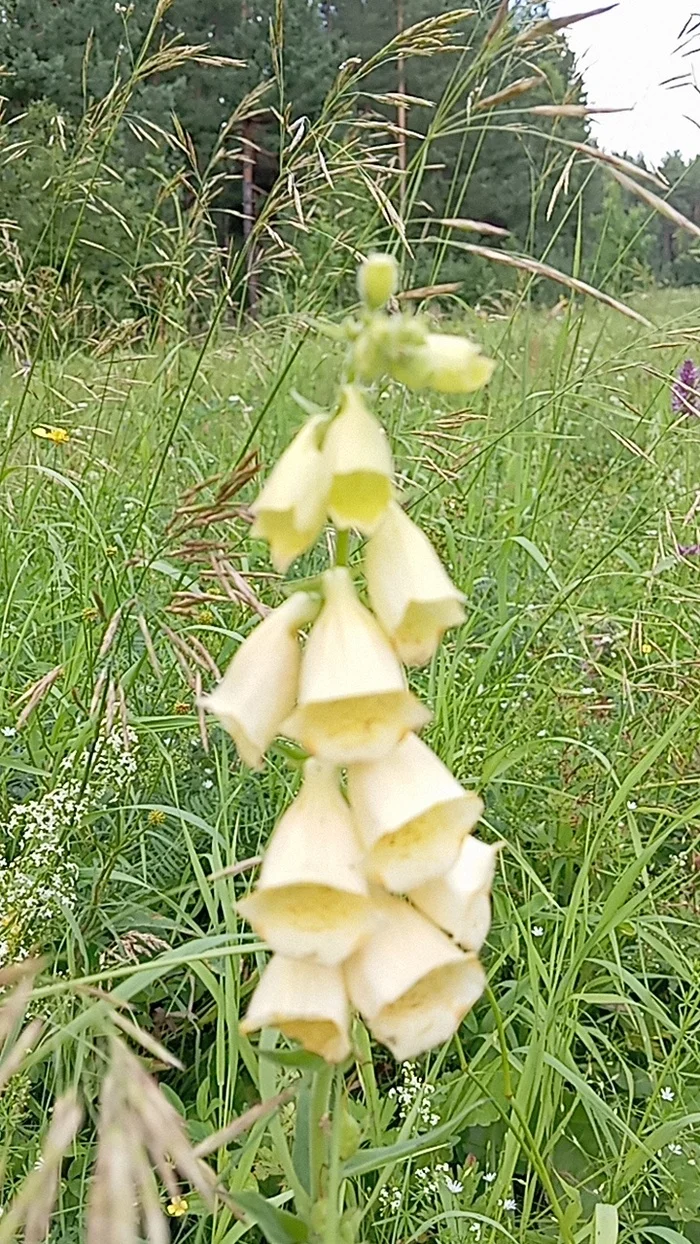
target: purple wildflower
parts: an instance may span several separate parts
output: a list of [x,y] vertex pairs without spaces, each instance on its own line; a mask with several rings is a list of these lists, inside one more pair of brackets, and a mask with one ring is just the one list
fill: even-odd
[[688,358],[682,363],[672,388],[671,405],[673,412],[700,417],[700,370],[692,359]]

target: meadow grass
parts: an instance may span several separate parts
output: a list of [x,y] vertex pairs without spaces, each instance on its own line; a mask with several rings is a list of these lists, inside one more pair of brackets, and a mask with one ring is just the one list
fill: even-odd
[[[392,438],[405,502],[431,536],[469,600],[468,619],[417,680],[435,715],[426,735],[460,780],[484,793],[487,838],[504,840],[486,957],[491,987],[448,1048],[402,1072],[378,1047],[351,1081],[346,1108],[360,1126],[363,1144],[346,1169],[365,1196],[358,1238],[388,1244],[424,1240],[615,1240],[614,1205],[623,1240],[700,1241],[700,924],[696,912],[700,803],[697,650],[700,561],[685,549],[700,543],[700,424],[670,414],[669,378],[698,337],[696,294],[653,294],[638,305],[658,326],[651,331],[593,305],[468,319],[467,327],[499,360],[494,382],[466,406],[385,385],[376,403]],[[262,775],[243,771],[218,727],[203,728],[193,703],[257,619],[255,609],[236,601],[238,571],[262,603],[278,603],[283,587],[245,521],[253,482],[231,500],[242,512],[217,521],[217,484],[256,448],[264,472],[304,416],[297,395],[321,404],[332,392],[343,360],[333,347],[290,318],[234,334],[222,331],[200,356],[195,343],[150,354],[75,355],[38,365],[30,379],[4,368],[2,411],[7,436],[0,494],[0,774],[5,825],[0,841],[0,933],[14,954],[51,950],[32,1005],[46,1026],[0,1111],[5,1198],[34,1160],[52,1095],[81,1078],[89,1115],[67,1167],[51,1241],[80,1241],[97,1091],[112,1004],[94,989],[108,989],[151,1041],[144,1054],[198,1142],[258,1098],[271,1096],[293,1072],[262,1056],[237,1029],[264,951],[233,911],[249,875],[217,877],[230,864],[256,855],[297,783],[297,769],[277,750]],[[218,1154],[219,1172],[230,1193],[255,1187],[285,1205],[296,1182],[291,1104]],[[173,1219],[173,1239],[231,1244],[252,1231],[224,1206],[211,1214],[189,1193],[186,1213]],[[18,732],[27,689],[58,670]],[[184,493],[210,480],[189,502],[187,532],[169,525]],[[297,577],[316,573],[325,564],[322,545],[297,567]],[[55,446],[32,429],[64,427],[71,439]],[[183,1062],[184,1071],[164,1066],[157,1041]]]

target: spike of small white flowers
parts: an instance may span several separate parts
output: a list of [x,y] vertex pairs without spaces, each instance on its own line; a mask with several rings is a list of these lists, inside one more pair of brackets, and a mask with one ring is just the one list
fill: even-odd
[[305,764],[303,789],[276,826],[266,851],[257,891],[237,904],[238,909],[274,950],[293,958],[309,958],[328,967],[342,962],[356,949],[371,927],[373,913],[366,879],[361,871],[362,855],[349,807],[339,789],[337,773],[331,766],[311,759]]
[[435,391],[451,394],[473,392],[485,386],[491,378],[496,363],[482,354],[479,346],[464,336],[428,333],[423,344],[416,347],[403,349],[394,356],[389,365],[390,375],[411,389],[431,388]]
[[339,529],[355,528],[365,534],[370,534],[379,522],[393,494],[393,467],[391,453],[386,435],[376,418],[368,409],[360,390],[354,386],[347,386],[342,392],[339,412],[330,424],[324,443],[324,455],[332,481],[328,506],[329,514]]
[[220,684],[210,694],[200,698],[199,705],[216,715],[233,739],[243,762],[252,768],[261,768],[265,751],[279,731],[281,725],[295,704],[301,663],[301,652],[298,635],[299,629],[312,620],[317,607],[312,597],[301,592],[293,595],[258,624],[237,651]]
[[465,954],[406,901],[379,893],[375,900],[381,918],[370,937],[345,965],[345,976],[351,1001],[364,1018],[375,1038],[385,1044],[399,1060],[410,1059],[449,1039],[484,990],[486,982],[484,971],[475,955]]
[[297,1041],[306,1049],[334,1063],[343,1061],[350,1054],[349,1021],[349,1005],[342,973],[339,968],[324,967],[306,960],[297,960],[275,954],[265,969],[241,1025],[242,1032],[249,1033],[267,1027],[277,1027],[288,1039]]
[[404,673],[387,639],[370,613],[358,600],[348,570],[337,566],[323,575],[325,603],[308,639],[303,656],[297,708],[285,723],[284,729],[310,752],[335,764],[359,762],[376,759],[390,751],[407,731],[420,729],[430,718],[430,714],[408,690]]
[[390,637],[401,660],[408,665],[423,665],[431,659],[438,647],[445,630],[464,622],[463,595],[450,580],[429,540],[396,503],[392,502],[379,526],[369,540],[366,551],[366,571],[369,596],[372,607],[384,629]]
[[453,937],[464,949],[478,952],[485,942],[491,924],[491,904],[490,895],[498,854],[504,844],[488,844],[470,835],[464,842],[456,863],[444,877],[430,881],[411,891],[409,898],[422,912]]
[[367,852],[367,869],[370,876],[393,892],[406,892],[428,880],[445,874],[456,862],[463,839],[475,826],[483,811],[483,803],[476,793],[465,791],[433,751],[414,734],[408,734],[389,754],[374,762],[349,766],[348,772],[348,794],[360,837]]
[[325,523],[331,480],[325,458],[319,447],[320,436],[328,418],[320,414],[308,420],[277,462],[251,509],[255,519],[251,534],[269,541],[272,564],[283,574],[295,559],[315,542]]

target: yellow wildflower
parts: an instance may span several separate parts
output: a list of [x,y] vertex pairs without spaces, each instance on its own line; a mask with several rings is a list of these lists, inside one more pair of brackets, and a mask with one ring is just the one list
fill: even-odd
[[390,448],[385,432],[365,404],[360,390],[354,386],[348,386],[343,390],[339,412],[330,425],[324,444],[324,455],[332,480],[328,508],[331,519],[339,529],[355,528],[366,534],[371,534],[381,519],[393,494],[393,466]]
[[324,416],[314,416],[301,429],[276,464],[251,509],[255,522],[251,533],[268,541],[272,563],[279,572],[284,573],[295,559],[315,542],[325,523],[330,477],[326,460],[319,447],[319,442],[327,420]]
[[152,809],[148,815],[148,825],[155,826],[162,825],[166,819],[165,813],[159,809]]
[[169,1216],[178,1218],[186,1215],[189,1208],[189,1204],[186,1198],[182,1196],[176,1196],[170,1200],[167,1206],[167,1212]]
[[342,1062],[350,1053],[348,1000],[340,968],[323,966],[308,960],[291,959],[278,954],[273,956],[264,971],[240,1028],[246,1034],[265,1027],[276,1027],[289,1039],[299,1041],[306,1050],[318,1054],[329,1062]]
[[48,440],[57,445],[64,445],[70,442],[71,438],[70,433],[65,429],[50,425],[39,425],[32,429],[33,435],[40,439]]

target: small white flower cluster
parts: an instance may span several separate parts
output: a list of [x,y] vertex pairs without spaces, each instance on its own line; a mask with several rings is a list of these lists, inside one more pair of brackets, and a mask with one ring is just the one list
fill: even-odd
[[[285,451],[252,506],[254,533],[268,541],[274,566],[281,573],[317,541],[329,517],[336,529],[337,564],[321,576],[320,593],[298,590],[254,629],[236,654],[221,684],[201,702],[219,717],[248,766],[261,768],[267,747],[283,732],[308,753],[301,792],[279,821],[268,844],[257,889],[237,907],[275,953],[262,976],[242,1026],[246,1033],[272,1025],[331,1063],[350,1055],[350,1015],[357,1010],[371,1031],[400,1060],[411,1059],[451,1037],[484,990],[486,978],[478,956],[491,924],[490,890],[499,849],[472,836],[484,808],[477,794],[464,789],[418,734],[431,716],[410,690],[403,665],[425,665],[435,654],[445,631],[464,621],[464,597],[451,581],[429,540],[398,504],[391,447],[359,384],[387,374],[412,389],[429,388],[443,393],[472,392],[487,383],[494,366],[467,338],[430,333],[420,319],[382,312],[396,288],[396,264],[389,256],[374,256],[361,267],[359,281],[364,319],[347,327],[354,381],[343,388],[333,415],[313,414]],[[345,560],[351,530],[367,537],[365,568],[370,609],[361,603]],[[313,622],[302,651],[299,635]]]
[[436,1127],[440,1121],[439,1116],[433,1112],[432,1099],[435,1092],[435,1085],[424,1081],[419,1076],[416,1064],[410,1061],[404,1063],[402,1067],[402,1081],[400,1085],[391,1087],[388,1091],[388,1097],[397,1102],[399,1119],[404,1121],[418,1099],[420,1102],[418,1111],[420,1120],[425,1127]]
[[63,782],[42,796],[13,806],[0,830],[0,967],[9,961],[24,958],[35,948],[44,945],[65,922],[65,912],[74,909],[79,870],[69,853],[69,833],[83,822],[88,813],[102,807],[110,791],[120,789],[125,777],[136,772],[136,758],[124,743],[136,744],[134,734],[127,741],[119,730],[104,738],[92,758],[88,773],[79,772],[87,754],[69,754],[62,762]]

